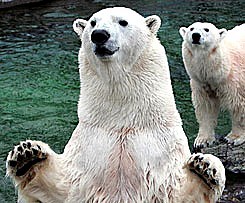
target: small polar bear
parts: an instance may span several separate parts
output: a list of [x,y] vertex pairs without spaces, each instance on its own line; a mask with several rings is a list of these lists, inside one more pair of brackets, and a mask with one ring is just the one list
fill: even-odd
[[211,144],[215,141],[215,128],[217,124],[217,119],[220,109],[228,109],[232,118],[232,130],[225,138],[228,142],[237,145],[244,143],[245,139],[245,23],[230,30],[216,28],[213,24],[197,22],[187,27],[181,27],[179,31],[183,38],[182,49],[182,53],[184,64],[191,81],[190,81],[192,92],[192,100],[195,108],[195,112],[199,125],[199,131],[194,143],[194,148],[201,148]]
[[182,128],[181,120],[176,107],[172,90],[168,65],[164,48],[157,39],[156,34],[160,26],[160,18],[154,15],[145,18],[129,8],[115,7],[102,10],[94,14],[89,20],[77,19],[73,25],[75,31],[83,42],[78,56],[81,86],[78,110],[79,123],[62,154],[57,154],[46,144],[40,141],[27,140],[14,147],[9,153],[7,159],[7,173],[14,181],[18,189],[19,202],[66,203],[154,203],[158,202],[171,203],[203,203],[214,202],[220,197],[225,185],[225,169],[218,158],[208,154],[190,154],[187,139]]

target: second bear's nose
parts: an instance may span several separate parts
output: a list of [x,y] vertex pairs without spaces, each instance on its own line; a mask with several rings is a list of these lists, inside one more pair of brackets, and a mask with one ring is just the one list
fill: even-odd
[[105,43],[110,38],[110,34],[105,30],[96,29],[98,30],[94,30],[91,35],[91,39],[93,43],[100,45]]
[[193,42],[199,42],[199,41],[201,37],[202,36],[198,33],[193,33],[192,36]]

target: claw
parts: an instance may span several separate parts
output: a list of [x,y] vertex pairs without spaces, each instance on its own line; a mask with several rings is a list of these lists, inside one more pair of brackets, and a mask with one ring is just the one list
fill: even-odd
[[31,147],[31,143],[29,142],[27,142],[27,148],[30,149]]
[[21,154],[23,152],[23,148],[20,146],[19,145],[17,149]]
[[215,176],[217,172],[217,171],[214,167],[213,172],[214,177]]
[[9,166],[14,167],[17,165],[17,161],[11,160],[9,162]]
[[194,160],[198,160],[200,156],[201,155],[196,155],[198,156],[194,157]]

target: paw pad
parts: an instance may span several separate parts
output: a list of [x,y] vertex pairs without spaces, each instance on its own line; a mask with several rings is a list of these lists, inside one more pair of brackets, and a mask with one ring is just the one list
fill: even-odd
[[198,154],[193,154],[187,162],[187,166],[193,173],[197,174],[200,178],[204,180],[204,181],[208,186],[212,188],[215,186],[219,185],[219,178],[217,169],[215,167],[215,163],[211,163],[212,161],[208,155],[206,158],[206,156],[200,153],[196,153]]
[[22,142],[18,145],[14,147],[14,149],[10,152],[7,158],[7,167],[9,172],[17,176],[21,176],[26,174],[32,167],[34,165],[46,159],[47,158],[47,154],[46,153],[42,151],[42,149],[39,145],[34,142],[28,141],[24,142]]

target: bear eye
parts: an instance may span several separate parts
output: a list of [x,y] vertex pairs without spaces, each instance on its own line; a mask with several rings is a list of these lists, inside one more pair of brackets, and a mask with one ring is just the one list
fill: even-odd
[[193,31],[194,30],[193,26],[191,29],[190,27],[190,31]]
[[128,25],[128,22],[125,20],[121,20],[120,19],[119,24],[124,27]]
[[209,32],[209,29],[208,28],[204,28],[205,31],[208,32]]
[[96,24],[96,21],[92,20],[90,23],[93,28]]

